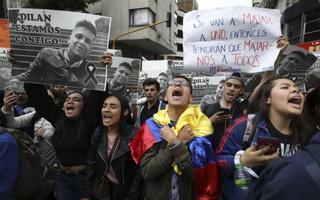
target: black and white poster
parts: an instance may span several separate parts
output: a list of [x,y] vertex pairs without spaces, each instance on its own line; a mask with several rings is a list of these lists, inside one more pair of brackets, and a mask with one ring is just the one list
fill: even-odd
[[107,17],[82,13],[62,11],[35,9],[15,9],[9,9],[9,22],[11,47],[15,61],[12,67],[12,76],[16,79],[26,82],[64,85],[72,87],[84,88],[98,90],[105,90],[106,76],[106,67],[100,63],[101,55],[107,50],[110,31],[111,18]]
[[136,102],[138,98],[138,87],[139,71],[141,67],[141,60],[139,59],[134,59],[122,57],[119,57],[113,56],[113,62],[112,66],[108,69],[108,85],[109,93],[111,93],[120,95],[124,96],[128,99],[130,103],[136,103]]
[[313,53],[317,58],[317,59],[311,67],[307,70],[304,81],[307,88],[312,88],[316,87],[320,85],[320,52],[313,52]]
[[222,81],[226,78],[226,74],[220,73],[210,76],[192,77],[193,93],[193,103],[196,104],[209,104],[218,102],[220,100],[222,93],[223,85],[221,81]]
[[302,86],[304,82],[304,78],[307,71],[317,59],[315,55],[313,53],[309,52],[304,49],[297,47],[293,45],[288,45],[288,46],[283,53],[279,55],[279,59],[280,59],[277,66],[276,67],[276,74],[280,76],[284,76],[291,77],[296,80],[295,81],[297,85]]

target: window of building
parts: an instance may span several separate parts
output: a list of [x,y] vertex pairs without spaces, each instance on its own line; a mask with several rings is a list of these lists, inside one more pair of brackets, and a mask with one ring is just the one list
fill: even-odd
[[305,42],[310,41],[318,40],[320,37],[320,11],[319,13],[317,9],[316,11],[313,11],[306,14],[305,31],[304,36],[304,40]]
[[179,25],[183,25],[183,17],[179,16],[177,16],[177,22]]
[[129,10],[130,22],[130,26],[142,26],[151,24],[155,22],[155,15],[151,10],[147,8],[142,8],[144,9],[137,9]]
[[298,16],[298,17],[289,22],[288,27],[289,25],[288,30],[288,38],[290,43],[292,44],[296,44],[300,42],[301,28],[301,24],[302,16]]
[[177,33],[177,37],[179,38],[183,38],[183,31],[182,30],[178,30]]
[[181,43],[177,43],[177,51],[183,52],[183,45]]

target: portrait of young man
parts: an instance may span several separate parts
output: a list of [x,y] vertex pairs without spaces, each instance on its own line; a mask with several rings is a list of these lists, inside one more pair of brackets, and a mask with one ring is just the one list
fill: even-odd
[[21,81],[29,81],[41,83],[50,84],[58,83],[62,85],[69,85],[77,87],[80,87],[84,85],[84,80],[87,75],[86,68],[87,63],[85,59],[90,52],[92,48],[93,43],[97,33],[94,25],[90,22],[86,20],[82,20],[76,23],[68,41],[68,47],[59,49],[49,48],[43,48],[38,54],[35,59],[30,65],[28,70],[21,74],[14,77]]
[[303,78],[302,74],[306,73],[308,70],[316,60],[317,59],[315,55],[310,52],[309,52],[304,49],[297,47],[293,45],[288,45],[287,47],[282,54],[279,55],[280,59],[276,68],[276,74],[277,76],[288,77],[292,78],[293,80],[297,79],[296,83],[299,84],[297,85],[302,84]]
[[159,74],[157,80],[159,82],[160,86],[160,95],[163,99],[166,94],[166,90],[168,85],[169,78],[167,74],[163,72],[162,72],[160,73]]
[[[127,62],[123,62],[119,64],[119,65],[115,70],[113,78],[108,80],[108,87],[109,91],[111,94],[115,94],[115,93],[120,95],[127,96],[129,95],[127,89],[129,89],[125,86],[128,84],[129,80],[129,76],[133,71],[131,64],[130,64]],[[130,97],[131,96],[127,97],[130,98]]]
[[106,77],[107,67],[103,61],[108,47],[111,18],[109,17],[85,13],[55,10],[50,10],[26,8],[13,8],[8,10],[8,15],[10,26],[11,48],[8,53],[8,59],[12,67],[12,75],[11,80],[19,80],[24,82],[51,85],[63,85],[72,88],[82,88],[105,91],[106,87]]

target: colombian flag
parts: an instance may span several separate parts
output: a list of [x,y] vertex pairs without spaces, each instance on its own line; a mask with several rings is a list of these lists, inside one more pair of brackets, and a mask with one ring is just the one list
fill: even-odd
[[[220,189],[219,172],[215,154],[213,147],[207,136],[213,133],[211,122],[199,109],[200,108],[190,107],[185,110],[179,118],[175,126],[171,127],[177,136],[179,132],[185,125],[189,124],[194,132],[194,139],[188,143],[188,147],[193,159],[193,165],[196,181],[197,200],[212,200],[219,199],[220,195]],[[130,143],[131,150],[134,161],[139,164],[144,153],[154,145],[163,141],[160,135],[160,129],[165,125],[171,125],[167,110],[161,110],[153,116],[153,118],[148,119],[140,128],[133,139]],[[181,175],[181,172],[173,162],[173,168],[176,174]]]

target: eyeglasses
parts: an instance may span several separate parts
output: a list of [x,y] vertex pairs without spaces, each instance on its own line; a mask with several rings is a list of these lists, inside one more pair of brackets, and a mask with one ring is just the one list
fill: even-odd
[[189,82],[186,80],[178,80],[172,79],[174,80],[170,80],[168,83],[169,86],[178,85],[176,84],[183,86],[189,86]]

